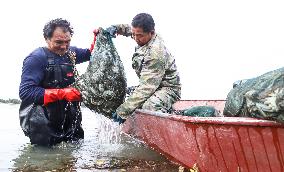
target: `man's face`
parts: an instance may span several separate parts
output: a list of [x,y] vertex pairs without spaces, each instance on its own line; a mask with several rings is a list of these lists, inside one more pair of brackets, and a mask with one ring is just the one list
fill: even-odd
[[154,32],[153,31],[148,33],[143,31],[143,29],[139,27],[132,27],[132,37],[136,42],[139,46],[142,46],[146,44],[150,41],[152,37]]
[[48,45],[48,49],[53,52],[59,55],[63,55],[68,51],[70,44],[71,39],[71,35],[70,32],[64,32],[64,30],[62,28],[58,27],[54,30],[53,34],[51,38],[47,38],[46,41]]

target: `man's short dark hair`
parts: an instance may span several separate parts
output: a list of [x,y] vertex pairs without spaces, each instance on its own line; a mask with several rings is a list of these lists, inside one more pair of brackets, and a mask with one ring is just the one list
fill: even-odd
[[74,32],[73,31],[73,26],[72,28],[70,24],[67,20],[60,18],[56,18],[58,19],[54,19],[48,22],[44,27],[43,31],[43,35],[45,39],[51,38],[53,35],[54,30],[58,27],[62,28],[64,31],[65,32],[70,32],[71,36],[72,36]]
[[144,32],[150,32],[155,30],[155,24],[153,19],[151,15],[146,13],[139,13],[141,14],[137,14],[133,19],[131,25],[132,23],[132,27],[137,27],[142,28]]

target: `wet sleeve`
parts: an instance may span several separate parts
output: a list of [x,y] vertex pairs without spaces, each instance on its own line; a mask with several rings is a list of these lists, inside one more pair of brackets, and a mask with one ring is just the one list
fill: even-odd
[[38,56],[30,55],[24,60],[22,70],[21,81],[19,89],[19,96],[21,100],[26,102],[29,103],[43,104],[44,90],[45,89],[39,86],[41,82],[42,82],[44,77],[45,65],[42,57]]
[[117,29],[117,33],[121,35],[129,37],[127,36],[131,36],[132,32],[131,34],[131,26],[128,24],[116,24],[118,25],[114,25]]
[[130,97],[116,110],[117,114],[125,118],[129,115],[136,109],[142,107],[143,103],[154,94],[157,89],[160,85],[163,77],[165,73],[165,64],[163,56],[163,53],[158,49],[156,50],[151,51],[149,55],[144,57],[144,61],[142,65],[142,68],[139,80],[139,85],[134,91]]
[[76,64],[77,64],[91,60],[90,59],[91,53],[89,49],[85,49],[74,47],[73,46],[75,53],[76,51]]

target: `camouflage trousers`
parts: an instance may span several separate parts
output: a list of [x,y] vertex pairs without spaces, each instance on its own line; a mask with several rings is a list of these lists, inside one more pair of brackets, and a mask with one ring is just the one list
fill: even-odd
[[142,106],[142,109],[161,112],[166,113],[171,111],[172,109],[172,105],[178,100],[180,100],[181,94],[181,90],[176,88],[165,87],[161,87],[163,88],[159,88],[149,99],[148,98]]

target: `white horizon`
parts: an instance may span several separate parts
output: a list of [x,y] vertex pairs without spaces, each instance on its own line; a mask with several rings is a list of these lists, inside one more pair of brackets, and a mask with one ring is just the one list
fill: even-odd
[[[156,30],[164,39],[167,47],[175,57],[182,83],[182,99],[224,99],[232,87],[232,83],[237,80],[255,77],[267,72],[281,67],[284,55],[284,25],[283,21],[284,11],[284,2],[279,0],[265,1],[250,0],[230,1],[223,0],[211,1],[207,0],[201,1],[164,1],[166,2],[145,0],[143,2],[135,0],[115,1],[94,1],[88,0],[77,3],[65,0],[61,1],[50,0],[45,2],[33,0],[24,1],[16,0],[0,2],[0,9],[2,25],[0,34],[1,58],[0,70],[2,81],[0,88],[0,98],[18,98],[18,89],[20,81],[22,63],[25,57],[36,48],[45,45],[42,33],[42,29],[45,23],[51,19],[61,17],[69,20],[75,31],[71,44],[83,48],[89,48],[92,40],[92,30],[98,28],[120,23],[130,23],[132,19],[137,13],[146,12],[152,15],[156,24]],[[118,36],[114,42],[124,64],[129,86],[138,84],[138,80],[131,66],[131,58],[134,51],[135,42],[129,38]],[[82,74],[86,68],[88,62],[77,67]]]

